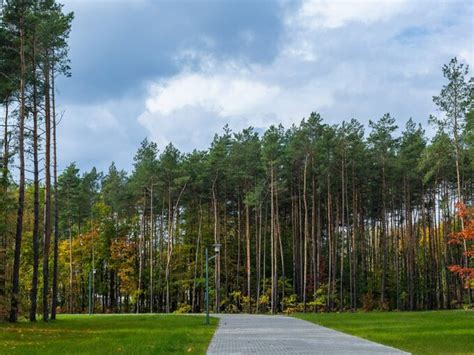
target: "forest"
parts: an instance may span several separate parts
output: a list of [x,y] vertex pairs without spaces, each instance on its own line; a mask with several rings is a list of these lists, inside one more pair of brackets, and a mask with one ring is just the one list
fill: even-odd
[[0,102],[3,108],[0,190],[0,318],[14,322],[22,316],[35,321],[40,313],[42,320],[56,319],[56,313],[197,313],[205,311],[205,249],[213,256],[215,243],[221,245],[221,251],[210,264],[210,302],[215,312],[279,313],[366,310],[427,310],[469,307],[474,300],[471,290],[474,278],[474,209],[474,81],[466,64],[453,57],[439,71],[445,82],[432,101],[438,110],[429,119],[429,128],[418,123],[428,117],[407,118],[404,127],[388,112],[370,120],[367,127],[355,119],[323,117],[316,111],[289,128],[278,124],[264,129],[249,127],[236,133],[227,125],[215,136],[208,149],[182,152],[171,143],[160,151],[157,143],[145,138],[134,155],[133,171],[126,172],[112,162],[108,171],[81,171],[75,163],[59,169],[57,157],[62,149],[56,144],[63,117],[56,108],[57,76],[69,76],[68,41],[73,15],[53,0],[10,0],[2,7],[0,31]]

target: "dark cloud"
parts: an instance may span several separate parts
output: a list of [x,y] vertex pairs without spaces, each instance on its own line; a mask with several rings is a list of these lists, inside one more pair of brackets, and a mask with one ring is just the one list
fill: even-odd
[[276,52],[281,25],[280,7],[277,2],[267,1],[122,1],[90,1],[68,0],[65,6],[65,10],[76,12],[70,42],[70,55],[72,63],[72,78],[60,82],[63,100],[67,102],[96,102],[141,92],[143,81],[171,75],[180,70],[175,58],[183,50],[193,48],[197,50],[205,50],[221,57],[244,57],[253,62],[265,63],[272,60]]
[[261,130],[272,124],[282,123],[288,127],[313,111],[319,111],[327,122],[336,124],[354,117],[365,124],[390,111],[401,128],[410,117],[425,124],[429,114],[436,112],[431,97],[437,94],[444,83],[440,67],[455,56],[473,66],[474,60],[472,21],[474,5],[467,1],[408,1],[319,0],[299,2],[266,1],[171,1],[68,0],[66,8],[76,12],[71,40],[72,78],[60,81],[60,103],[66,111],[61,131],[61,165],[75,160],[81,168],[98,167],[105,170],[112,160],[129,171],[139,142],[147,135],[161,146],[171,141],[185,151],[208,147],[213,134],[228,123],[235,131],[251,125]]

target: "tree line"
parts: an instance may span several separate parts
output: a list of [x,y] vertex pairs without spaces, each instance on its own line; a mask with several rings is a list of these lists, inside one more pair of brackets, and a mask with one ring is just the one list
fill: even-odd
[[[93,312],[202,312],[205,304],[204,250],[220,243],[221,251],[210,265],[212,306],[216,312],[285,312],[304,311],[449,309],[472,303],[471,285],[449,269],[453,264],[465,269],[472,266],[469,240],[447,243],[464,228],[465,219],[456,216],[456,204],[473,205],[474,143],[473,81],[466,65],[454,58],[442,68],[445,84],[433,99],[440,112],[429,120],[436,133],[428,138],[423,127],[411,119],[401,128],[389,113],[369,123],[368,129],[355,119],[331,126],[317,112],[288,128],[278,125],[259,132],[252,127],[233,133],[227,126],[215,136],[208,150],[183,153],[170,143],[160,153],[157,143],[144,139],[135,155],[133,171],[129,174],[112,163],[105,174],[94,169],[82,173],[74,163],[57,175],[55,76],[69,74],[67,43],[72,17],[53,1],[8,1],[2,12],[0,72],[1,98],[5,113],[2,170],[0,297],[2,314],[14,322],[20,313],[34,321],[40,311],[46,321],[58,312],[87,312],[90,304]],[[41,274],[38,261],[43,260]],[[26,181],[26,173],[34,179]]]
[[[24,300],[22,262],[25,258],[24,238],[28,238],[31,253],[28,257],[31,268],[28,295],[29,300],[29,319],[35,321],[38,308],[40,277],[40,261],[42,257],[42,280],[41,309],[44,320],[55,319],[58,302],[58,265],[59,223],[57,184],[57,147],[56,127],[58,122],[55,99],[55,80],[58,75],[69,75],[68,50],[67,42],[73,15],[63,13],[61,5],[52,0],[12,0],[2,3],[0,31],[0,100],[4,114],[3,126],[1,167],[0,268],[0,315],[14,323]],[[32,181],[26,179],[26,172],[31,172]],[[12,175],[14,165],[18,165],[18,171]],[[50,265],[52,252],[53,265]]]

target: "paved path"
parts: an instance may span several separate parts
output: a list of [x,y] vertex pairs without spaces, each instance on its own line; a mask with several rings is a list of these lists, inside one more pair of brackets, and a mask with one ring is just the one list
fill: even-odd
[[333,330],[305,321],[290,317],[282,316],[247,315],[217,315],[220,319],[220,323],[206,354],[289,354],[293,355],[306,354],[406,354],[402,351]]

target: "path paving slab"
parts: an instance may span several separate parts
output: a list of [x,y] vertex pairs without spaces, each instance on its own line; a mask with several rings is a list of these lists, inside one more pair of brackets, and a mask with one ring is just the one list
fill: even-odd
[[227,315],[222,314],[213,316],[220,318],[219,326],[212,340],[207,352],[208,355],[221,354],[289,354],[293,355],[306,354],[381,354],[385,355],[392,354],[409,354],[400,350],[366,340],[295,318],[283,316],[247,315]]

